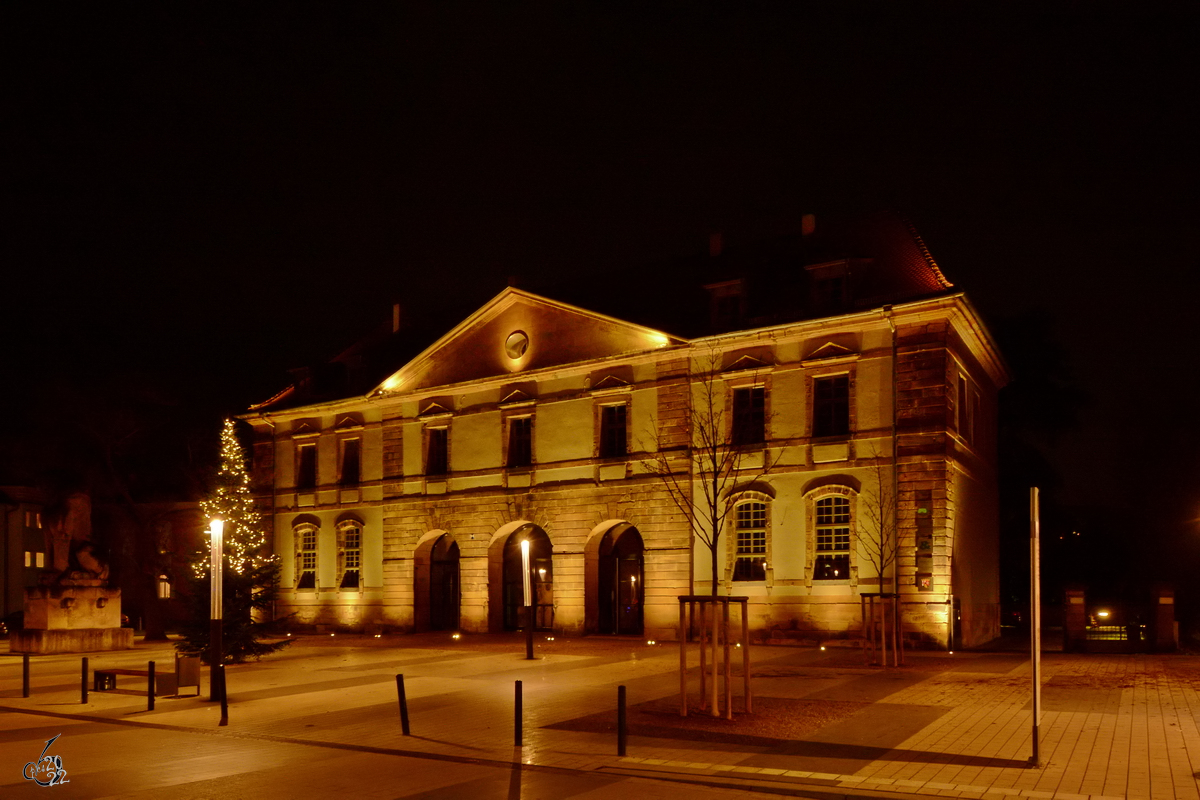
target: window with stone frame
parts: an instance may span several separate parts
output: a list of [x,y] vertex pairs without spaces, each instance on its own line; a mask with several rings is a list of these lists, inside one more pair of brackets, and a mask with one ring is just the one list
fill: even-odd
[[508,438],[507,459],[506,463],[509,468],[524,468],[532,466],[533,457],[532,444],[532,424],[533,420],[531,416],[523,416],[508,418]]
[[300,491],[312,491],[317,485],[317,452],[315,442],[297,444],[296,451],[296,488]]
[[361,480],[361,440],[357,438],[348,438],[341,441],[341,458],[340,483],[344,486],[353,486],[359,484]]
[[849,399],[850,377],[847,373],[813,378],[813,436],[819,438],[823,437],[846,436],[850,431],[850,406]]
[[448,471],[448,427],[431,427],[426,429],[427,444],[426,453],[426,464],[425,475],[430,476],[444,476]]
[[345,590],[356,590],[361,588],[362,551],[363,529],[361,523],[354,521],[341,523],[337,528],[338,540],[338,588]]
[[833,495],[817,499],[815,506],[815,558],[813,568],[813,579],[821,581],[846,580],[850,578],[852,531],[851,504],[848,497]]
[[628,408],[623,402],[618,404],[600,406],[600,424],[599,457],[604,458],[619,458],[627,455],[628,446],[627,442],[628,428]]
[[753,501],[738,503],[734,510],[735,560],[732,578],[735,581],[762,581],[766,579],[768,512],[767,503]]
[[296,589],[316,589],[317,583],[319,529],[310,523],[296,527],[295,532],[295,563]]
[[732,390],[732,420],[731,443],[736,446],[760,444],[765,441],[766,410],[765,412],[766,386],[739,387]]

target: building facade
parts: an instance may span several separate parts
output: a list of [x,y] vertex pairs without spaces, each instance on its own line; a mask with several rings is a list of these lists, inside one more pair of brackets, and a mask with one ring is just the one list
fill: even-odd
[[47,530],[46,512],[48,503],[47,494],[42,490],[25,486],[0,486],[0,522],[2,522],[3,546],[0,556],[0,620],[24,610],[24,589],[36,586],[43,570],[50,566],[50,556],[46,538]]
[[[625,634],[674,639],[680,595],[710,592],[712,554],[677,501],[702,506],[706,477],[696,455],[706,436],[737,455],[733,471],[720,490],[721,523],[716,549],[718,593],[746,596],[756,636],[846,637],[861,628],[860,595],[898,590],[907,636],[938,645],[983,643],[999,634],[996,400],[1007,376],[1000,355],[972,306],[926,259],[924,290],[896,303],[844,302],[857,288],[849,259],[806,266],[811,298],[825,314],[686,339],[510,287],[366,391],[313,402],[296,385],[242,416],[255,429],[254,468],[283,567],[279,610],[306,624],[351,629],[500,631],[520,628],[524,591],[521,541],[529,541],[535,628],[574,634]],[[745,323],[744,298],[737,281],[709,285],[713,317]],[[706,427],[699,411],[707,401],[713,412]]]

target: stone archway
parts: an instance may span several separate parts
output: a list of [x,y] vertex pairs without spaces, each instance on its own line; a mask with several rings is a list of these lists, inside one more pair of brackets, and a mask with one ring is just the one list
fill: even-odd
[[645,587],[644,564],[644,542],[638,529],[626,522],[618,521],[596,529],[588,544],[585,554],[586,601],[585,606],[585,630],[590,633],[607,634],[642,635],[644,630],[644,607]]
[[453,536],[446,531],[434,530],[422,537],[414,553],[414,580],[413,591],[414,629],[418,632],[434,630],[458,630],[460,623],[461,597],[459,547]]
[[543,529],[532,523],[505,526],[494,536],[489,548],[489,632],[513,631],[522,628],[521,607],[524,601],[523,567],[520,544],[525,539],[530,542],[530,564],[532,576],[533,602],[535,607],[534,622],[535,630],[552,630],[554,622],[553,566],[552,561],[553,547],[550,538]]

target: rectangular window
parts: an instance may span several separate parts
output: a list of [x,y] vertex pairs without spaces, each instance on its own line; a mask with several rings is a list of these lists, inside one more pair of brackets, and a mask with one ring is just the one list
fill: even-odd
[[765,437],[765,386],[734,388],[732,396],[733,408],[732,445],[748,445],[764,443]]
[[360,438],[344,439],[341,444],[342,449],[341,458],[341,484],[345,486],[357,485],[360,481],[361,474],[360,459]]
[[766,504],[751,502],[739,505],[736,510],[736,558],[733,576],[734,581],[765,581],[766,545]]
[[815,580],[849,580],[850,570],[850,501],[844,497],[827,497],[816,501],[816,553],[813,576]]
[[302,491],[311,491],[316,487],[317,469],[315,444],[299,444],[297,448],[297,458],[296,489]]
[[45,568],[45,552],[37,552],[35,555],[35,564],[37,568]]
[[622,405],[601,406],[600,437],[600,458],[615,458],[627,456],[627,406]]
[[509,419],[509,433],[507,466],[513,468],[528,467],[532,465],[532,417],[519,417]]
[[32,551],[24,551],[24,567],[33,567]]
[[845,436],[850,433],[849,414],[849,375],[844,374],[814,379],[813,437]]
[[306,528],[300,532],[299,541],[298,576],[297,589],[316,589],[316,583],[318,530],[314,528]]
[[428,428],[427,433],[427,443],[426,476],[441,476],[446,474],[448,470],[448,428]]
[[340,556],[341,578],[338,586],[343,589],[358,589],[360,584],[362,529],[356,525],[348,525],[340,531],[341,539]]

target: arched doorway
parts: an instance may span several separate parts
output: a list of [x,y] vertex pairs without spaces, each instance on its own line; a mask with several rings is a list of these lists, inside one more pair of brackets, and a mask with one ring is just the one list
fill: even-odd
[[534,630],[552,630],[554,606],[552,560],[552,545],[548,536],[542,529],[534,525],[527,525],[510,534],[504,543],[503,552],[503,626],[505,630],[516,630],[523,627],[524,581],[521,542],[527,540],[530,544],[530,568],[534,610]]
[[449,534],[444,534],[434,542],[430,555],[429,606],[430,611],[429,626],[431,630],[457,630],[459,626],[460,604],[460,576],[459,563],[460,557],[458,545]]
[[611,527],[604,535],[599,545],[597,582],[598,602],[597,633],[610,634],[643,635],[644,575],[644,543],[637,528],[625,523]]

